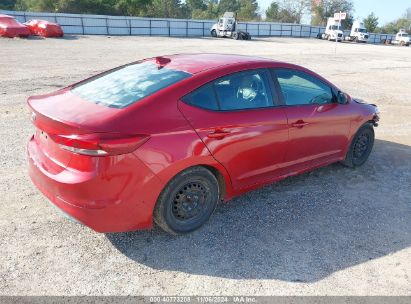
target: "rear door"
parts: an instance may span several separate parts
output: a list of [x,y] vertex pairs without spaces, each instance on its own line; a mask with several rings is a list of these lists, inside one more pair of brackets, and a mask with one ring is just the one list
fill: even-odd
[[350,127],[350,122],[351,118],[346,105],[338,104],[334,96],[333,88],[318,78],[307,73],[291,69],[276,69],[273,74],[280,89],[282,100],[288,120],[289,130],[289,144],[286,158],[286,162],[290,172],[303,170],[341,157],[347,145]]
[[283,108],[276,106],[276,98],[273,94],[273,85],[268,70],[259,69],[245,72],[235,73],[224,77],[203,86],[183,98],[183,102],[180,102],[179,107],[183,114],[188,120],[217,161],[224,165],[231,177],[234,189],[238,189],[269,181],[283,174],[283,169],[288,137],[288,129],[286,116]]

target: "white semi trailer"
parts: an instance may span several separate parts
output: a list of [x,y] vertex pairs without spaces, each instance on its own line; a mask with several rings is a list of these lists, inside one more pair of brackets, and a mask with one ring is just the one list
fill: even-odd
[[244,40],[250,40],[251,36],[248,32],[242,31],[237,31],[237,23],[235,13],[231,12],[225,12],[223,17],[219,18],[218,23],[214,24],[210,30],[210,34],[214,37],[229,38]]
[[391,44],[395,45],[408,46],[411,44],[411,40],[409,35],[408,34],[405,30],[406,29],[400,29],[398,33],[396,35],[394,39],[384,39],[380,42],[388,45]]
[[336,41],[340,42],[344,39],[343,35],[343,31],[340,29],[341,25],[340,26],[340,21],[336,20],[335,18],[329,17],[327,21],[327,25],[324,33],[321,34],[321,33],[317,35],[317,38],[321,39],[325,39],[331,41]]
[[369,35],[365,27],[363,22],[356,20],[358,21],[354,21],[352,26],[351,29],[350,35],[345,38],[345,40],[357,42],[362,42],[366,43],[368,41]]

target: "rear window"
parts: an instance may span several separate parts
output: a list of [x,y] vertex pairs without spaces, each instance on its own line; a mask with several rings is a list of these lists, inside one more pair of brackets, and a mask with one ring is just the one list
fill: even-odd
[[148,96],[160,90],[191,76],[191,74],[181,71],[169,69],[165,67],[160,67],[155,63],[148,61],[127,65],[119,68],[113,71],[79,84],[71,90],[74,94],[84,99],[94,103],[116,108],[123,108],[135,103]]

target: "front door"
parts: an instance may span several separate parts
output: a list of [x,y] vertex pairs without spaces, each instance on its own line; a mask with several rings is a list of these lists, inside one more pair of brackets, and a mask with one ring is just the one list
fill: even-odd
[[273,73],[278,83],[282,96],[284,106],[288,120],[289,132],[289,141],[288,150],[286,156],[286,162],[290,172],[302,170],[330,161],[341,158],[348,141],[350,125],[350,119],[346,105],[337,103],[331,87],[316,77],[301,71],[289,69],[278,69]]

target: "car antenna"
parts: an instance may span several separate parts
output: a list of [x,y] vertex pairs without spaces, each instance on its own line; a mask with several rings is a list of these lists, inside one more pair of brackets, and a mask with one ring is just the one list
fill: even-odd
[[170,62],[171,62],[171,59],[160,56],[159,56],[155,58],[156,60],[156,64],[158,65],[158,69],[160,69],[164,67],[164,66]]

